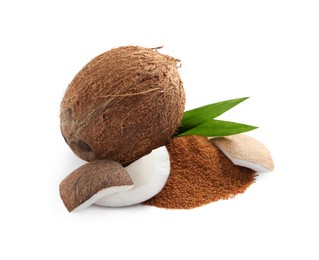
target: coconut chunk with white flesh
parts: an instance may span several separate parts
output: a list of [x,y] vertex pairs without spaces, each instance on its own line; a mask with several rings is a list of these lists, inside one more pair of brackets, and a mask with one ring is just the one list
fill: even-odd
[[162,190],[166,183],[170,172],[170,161],[168,152],[166,147],[163,146],[153,150],[152,152],[137,160],[125,168],[128,173],[133,181],[134,185],[133,189],[118,192],[111,194],[113,195],[106,196],[95,202],[95,204],[102,206],[117,207],[128,206],[141,203],[151,198],[157,194]]
[[210,141],[218,147],[235,165],[243,166],[244,167],[249,168],[257,172],[271,172],[274,168],[274,163],[271,155],[269,151],[262,143],[255,139],[247,135],[243,134],[238,134],[230,136],[217,138],[211,138]]
[[131,189],[133,186],[133,181],[123,166],[117,162],[109,160],[97,160],[83,165],[74,171],[63,180],[60,184],[60,195],[66,208],[71,212],[78,211],[87,207],[104,197],[117,192],[122,192]]

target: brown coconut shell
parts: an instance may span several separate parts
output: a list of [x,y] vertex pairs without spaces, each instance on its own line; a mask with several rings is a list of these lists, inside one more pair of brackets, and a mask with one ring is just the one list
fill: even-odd
[[129,186],[133,185],[133,181],[123,166],[119,163],[114,161],[108,160],[97,160],[83,165],[74,171],[69,175],[61,182],[59,187],[60,193],[61,198],[68,211],[72,211],[100,191],[104,189],[115,187],[125,186]]
[[111,159],[124,164],[131,162],[143,156],[155,148],[168,144],[180,123],[183,115],[185,104],[185,95],[177,67],[177,59],[161,54],[155,49],[144,48],[135,46],[128,46],[113,49],[98,56],[88,63],[75,77],[69,85],[61,104],[61,131],[66,141],[73,151],[81,158],[88,161],[99,159]]

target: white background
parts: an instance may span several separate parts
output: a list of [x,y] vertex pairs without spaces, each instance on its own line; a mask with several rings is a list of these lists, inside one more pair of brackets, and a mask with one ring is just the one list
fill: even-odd
[[[319,1],[271,1],[79,1],[0,1],[0,46],[1,170],[0,259],[174,259],[310,259],[319,259],[318,170],[318,95],[315,91],[319,85]],[[138,45],[148,47],[164,46],[161,52],[182,59],[181,75],[187,95],[187,109],[227,99],[248,96],[252,97],[220,118],[260,126],[251,135],[263,142],[271,150],[276,166],[275,172],[262,175],[244,194],[230,200],[217,202],[192,210],[167,210],[144,206],[115,209],[93,207],[76,214],[67,213],[59,196],[58,187],[61,180],[83,162],[75,157],[63,140],[59,128],[59,105],[66,88],[74,76],[87,62],[100,53],[122,45]]]

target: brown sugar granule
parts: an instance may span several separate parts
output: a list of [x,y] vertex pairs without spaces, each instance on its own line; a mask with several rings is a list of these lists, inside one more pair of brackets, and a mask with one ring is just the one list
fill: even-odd
[[197,207],[222,199],[227,199],[233,197],[239,193],[243,193],[249,185],[253,183],[256,175],[253,170],[243,167],[234,165],[216,146],[205,137],[192,135],[194,136],[188,136],[175,138],[167,146],[170,155],[171,171],[167,182],[165,186],[159,194],[147,201],[143,204],[172,209],[189,209]]

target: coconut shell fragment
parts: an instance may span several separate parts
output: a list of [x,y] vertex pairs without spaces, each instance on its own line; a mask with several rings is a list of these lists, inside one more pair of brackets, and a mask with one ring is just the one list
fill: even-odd
[[133,186],[133,181],[123,166],[117,162],[109,160],[100,160],[92,162],[83,165],[74,171],[61,182],[59,187],[60,189],[60,195],[68,211],[76,211],[86,207],[94,203],[103,197],[117,192],[131,189]]
[[119,192],[113,194],[102,198],[94,204],[102,206],[117,207],[128,206],[144,202],[157,194],[162,190],[166,183],[170,172],[170,160],[168,152],[165,145],[154,150],[150,153],[135,161],[126,167],[125,168],[132,179],[134,183],[134,187],[132,189]]
[[262,143],[255,139],[247,135],[243,134],[237,134],[239,135],[226,136],[228,137],[214,138],[209,140],[216,145],[235,165],[239,165],[245,167],[255,170],[257,172],[268,172],[274,170],[274,163],[271,155],[269,151]]
[[109,159],[120,162],[122,164],[127,164],[149,153],[154,149],[168,143],[178,127],[183,115],[185,103],[185,95],[182,83],[178,71],[178,60],[166,55],[161,54],[155,49],[145,48],[134,46],[127,46],[113,49],[98,56],[91,61],[77,74],[68,87],[61,103],[60,112],[61,132],[70,148],[81,158],[88,161],[103,159]]

